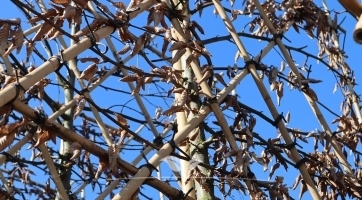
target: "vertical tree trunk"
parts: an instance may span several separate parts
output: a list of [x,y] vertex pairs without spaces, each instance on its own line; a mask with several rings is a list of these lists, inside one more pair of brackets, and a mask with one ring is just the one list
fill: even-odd
[[[66,164],[69,160],[71,158],[72,154],[68,152],[68,151],[70,144],[69,142],[62,139],[61,138],[60,144],[61,164]],[[71,177],[71,172],[72,168],[69,168],[65,169],[59,170],[59,172],[64,187],[67,192],[70,191],[71,187],[70,183]],[[65,112],[66,119],[63,122],[63,126],[68,129],[73,130],[73,123],[74,107],[69,109]],[[70,87],[63,87],[65,99],[65,104],[73,100],[74,96],[74,91],[69,88]],[[74,85],[75,83],[75,76],[73,72],[69,71],[67,78],[70,84]],[[71,33],[73,34],[79,30],[79,26],[76,26],[72,25]],[[70,61],[69,64],[73,64],[76,65],[77,57],[76,57]],[[75,44],[73,40],[71,40],[70,45],[71,45]],[[61,199],[58,193],[57,194],[57,200]],[[60,80],[59,77],[58,80]]]

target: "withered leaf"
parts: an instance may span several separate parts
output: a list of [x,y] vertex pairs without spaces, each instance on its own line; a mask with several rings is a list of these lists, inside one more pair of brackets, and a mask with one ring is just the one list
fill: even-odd
[[314,93],[314,89],[313,91],[312,89],[308,87],[307,89],[306,87],[306,94],[312,98],[313,100],[318,101],[318,98],[315,92]]
[[217,80],[225,87],[227,87],[227,85],[223,78],[220,74],[216,73],[214,75]]
[[80,97],[78,101],[77,100],[78,104],[74,112],[73,120],[74,120],[80,115],[83,110],[85,106],[86,100],[84,97]]
[[0,137],[0,151],[2,151],[7,147],[14,141],[16,132],[15,131],[7,135]]
[[186,49],[184,48],[179,50],[178,50],[176,54],[174,56],[171,61],[172,64],[176,63],[186,52]]
[[119,81],[128,82],[138,81],[136,80],[140,77],[137,75],[130,75],[126,76],[120,79]]
[[76,13],[76,8],[70,5],[69,5],[65,7],[63,13],[62,17],[61,15],[60,18],[61,19],[70,19],[75,17]]
[[[45,12],[40,14],[42,15],[41,16],[45,17],[43,18],[56,17],[54,16],[58,15],[58,13],[56,9],[52,8],[49,9]],[[28,23],[34,23],[40,20],[42,20],[39,16],[35,16],[31,18]]]
[[191,141],[195,141],[197,137],[199,134],[199,127],[195,128],[189,135],[190,136],[188,136]]
[[205,33],[204,34],[204,29],[195,21],[191,21],[190,24],[191,27],[195,27],[200,33],[204,35]]
[[69,5],[71,2],[71,0],[51,0],[52,2],[56,4],[60,4],[64,6]]
[[12,51],[16,49],[16,54],[20,53],[20,51],[22,47],[24,39],[24,37],[23,32],[21,27],[19,26],[15,31],[14,35],[12,37],[11,44],[7,51],[4,54],[4,56],[8,56]]
[[93,78],[98,69],[97,63],[96,65],[95,63],[91,65],[86,68],[81,74],[79,78],[79,79],[83,79],[88,81]]
[[176,113],[176,112],[180,112],[184,111],[184,110],[183,106],[176,105],[172,105],[169,109],[163,112],[162,115],[169,116]]
[[39,145],[43,144],[47,141],[52,140],[53,143],[56,144],[56,134],[52,132],[52,131],[49,127],[45,125],[46,126],[42,127],[42,131],[38,134],[38,138],[36,143],[33,147],[33,148],[37,148]]
[[75,3],[80,7],[84,9],[88,8],[88,1],[90,0],[73,0],[74,4]]
[[170,52],[176,50],[178,50],[183,49],[187,47],[187,44],[186,43],[182,41],[178,41],[178,42],[173,43],[169,49]]
[[5,43],[7,42],[9,37],[10,25],[7,23],[5,23],[0,30],[0,43]]
[[[46,33],[47,33],[53,28],[52,25],[52,24],[46,22],[44,22],[38,31],[35,35],[32,40],[32,42],[40,41]],[[54,17],[52,17],[48,19],[50,22],[53,23]]]
[[79,61],[83,63],[88,62],[92,62],[96,64],[100,64],[101,63],[99,58],[95,57],[86,57],[84,58],[79,58]]
[[122,55],[124,54],[131,50],[130,44],[128,42],[121,50],[116,53]]
[[128,123],[127,118],[126,120],[123,116],[116,113],[113,114],[117,117],[116,118],[117,122],[124,126],[128,126]]
[[271,167],[270,173],[268,177],[268,180],[270,180],[277,168],[278,169],[280,167],[280,163],[279,162],[275,164]]

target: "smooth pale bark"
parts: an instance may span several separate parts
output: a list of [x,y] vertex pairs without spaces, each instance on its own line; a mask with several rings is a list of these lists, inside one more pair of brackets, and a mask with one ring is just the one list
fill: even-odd
[[[49,119],[45,122],[52,124],[53,130],[57,135],[59,137],[65,140],[72,142],[77,142],[81,145],[83,149],[98,157],[108,157],[108,152],[104,149],[97,145],[93,142],[76,133],[72,130],[66,128],[60,124],[56,123],[53,119]],[[151,177],[147,179],[146,184],[147,184],[165,194],[172,197],[177,197],[180,191],[172,187],[168,184]],[[19,112],[33,120],[36,120],[38,117],[35,110],[31,108],[27,105],[17,100],[13,104],[15,110]],[[133,175],[137,173],[138,169],[132,165],[121,159],[118,159],[118,164],[123,172]],[[194,198],[187,197],[186,200],[191,200]],[[13,152],[13,150],[10,151]]]
[[[225,26],[231,35],[239,51],[243,57],[245,61],[250,61],[250,58],[247,53],[239,37],[238,36],[234,27],[221,4],[219,0],[212,0],[214,4],[217,11],[225,24]],[[275,106],[271,100],[271,98],[268,92],[260,78],[257,72],[254,64],[249,64],[248,68],[252,76],[270,111],[274,119],[278,118],[279,114]],[[303,163],[299,168],[304,180],[307,184],[307,186],[314,200],[315,199],[320,199],[317,188],[315,187],[314,183],[309,174]],[[283,122],[281,121],[277,124],[279,129],[279,130],[283,137],[287,145],[294,144]],[[290,150],[294,161],[296,163],[301,160],[301,158],[296,148],[295,147]],[[259,2],[254,0],[254,3],[260,6]]]
[[[128,199],[145,180],[148,176],[150,172],[147,167],[142,167],[137,174],[133,177],[133,179],[128,182],[126,186],[124,186],[120,193],[115,196],[112,200],[124,199]],[[177,146],[182,140],[186,138],[188,134],[202,122],[207,117],[211,110],[209,106],[204,106],[199,110],[199,114],[193,118],[181,129],[175,134],[174,141]],[[221,91],[217,96],[217,102],[219,105],[224,98],[229,94],[246,75],[249,72],[245,69],[235,76],[235,78],[231,80],[228,87]],[[156,153],[148,162],[154,166],[158,166],[164,158],[170,154],[173,150],[173,148],[168,142],[158,151]]]

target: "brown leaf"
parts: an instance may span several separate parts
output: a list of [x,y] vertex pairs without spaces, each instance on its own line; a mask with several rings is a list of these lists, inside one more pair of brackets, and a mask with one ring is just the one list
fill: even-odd
[[293,182],[292,190],[295,190],[302,178],[302,176],[300,173],[296,178],[294,184]]
[[56,143],[56,134],[52,132],[52,131],[49,127],[45,125],[46,126],[42,127],[42,131],[38,134],[38,138],[36,143],[33,147],[33,148],[37,148],[39,145],[43,144],[47,141],[52,140],[55,145]]
[[79,61],[83,63],[88,62],[92,62],[96,64],[100,64],[101,63],[99,58],[95,57],[86,57],[84,58],[79,58]]
[[278,106],[280,106],[281,99],[283,96],[283,82],[279,82],[276,89],[277,99]]
[[74,4],[75,3],[80,7],[84,9],[88,8],[88,1],[90,0],[73,0]]
[[172,105],[169,109],[163,112],[162,115],[169,116],[177,112],[181,112],[185,110],[184,109],[183,106],[176,105],[178,106]]
[[190,66],[190,64],[197,58],[193,55],[195,54],[191,54],[187,57],[186,62],[186,66]]
[[121,2],[111,2],[112,5],[117,8],[121,10],[122,11],[126,11],[127,6],[126,5],[125,3]]
[[[43,16],[45,18],[54,17],[58,15],[58,13],[56,9],[52,8],[49,9],[45,12],[40,14],[42,15],[40,16]],[[35,16],[31,18],[28,23],[34,23],[40,20],[42,20],[39,16]]]
[[7,23],[5,23],[2,27],[0,31],[0,43],[5,43],[7,42],[9,37],[10,25]]
[[[52,24],[50,24],[46,22],[44,22],[38,31],[35,35],[32,40],[32,42],[40,41],[46,33],[48,33],[52,28]],[[55,18],[52,17],[48,19],[49,21],[53,23],[53,19]]]
[[318,101],[318,98],[315,92],[314,93],[314,89],[313,91],[312,89],[308,87],[306,90],[306,94],[312,98],[313,100]]
[[130,44],[128,42],[121,50],[116,53],[122,55],[126,53],[130,50],[131,50]]
[[178,50],[183,49],[187,47],[187,44],[185,42],[181,41],[173,43],[169,49],[170,52],[176,50]]
[[62,17],[61,15],[60,18],[61,19],[70,19],[75,17],[76,13],[76,8],[70,5],[69,5],[65,7],[63,13]]
[[101,176],[102,172],[104,172],[109,166],[109,162],[107,158],[102,156],[100,157],[99,158],[99,163],[97,171],[94,177],[95,180],[96,178],[96,180]]
[[24,39],[23,31],[22,30],[20,26],[15,30],[14,36],[13,34],[12,38],[12,42],[10,46],[6,52],[5,52],[3,56],[8,56],[12,51],[16,49],[17,50],[16,54],[20,53],[20,51],[22,47]]
[[85,97],[80,97],[78,101],[77,99],[78,104],[74,112],[73,120],[74,120],[80,115],[84,108],[85,107],[86,99],[83,98]]
[[64,20],[59,18],[55,21],[54,27],[50,29],[50,31],[46,34],[44,38],[47,39],[51,39],[60,35],[61,35],[61,32],[56,29],[55,27],[61,28],[63,26]]
[[280,163],[279,162],[275,164],[271,167],[270,173],[268,179],[269,180],[270,180],[277,168],[278,169],[280,167]]
[[79,79],[83,79],[88,81],[93,78],[98,69],[97,63],[96,65],[95,63],[91,65],[86,68],[81,74],[79,78]]
[[199,127],[195,128],[189,135],[190,136],[188,136],[191,141],[195,141],[197,137],[199,134]]
[[191,23],[190,21],[190,26],[195,27],[200,33],[204,35],[204,33],[205,35],[204,30],[196,21],[192,21]]
[[123,116],[116,113],[113,114],[117,117],[116,118],[117,122],[124,126],[128,126],[128,123],[127,118],[126,120]]
[[206,71],[205,74],[204,73],[200,80],[197,81],[197,84],[201,84],[201,83],[209,78],[210,78],[211,74],[211,72],[210,71]]
[[120,79],[119,81],[128,82],[138,81],[136,80],[140,77],[137,75],[130,75],[126,76]]
[[292,27],[294,28],[297,33],[299,33],[299,28],[297,24],[295,23],[293,23]]
[[179,50],[178,50],[176,54],[174,56],[171,61],[172,64],[176,63],[186,52],[186,49],[184,48]]
[[285,119],[287,124],[288,123],[290,122],[290,112],[288,110],[288,114],[287,112]]
[[69,5],[71,2],[71,0],[51,0],[52,2],[56,4],[60,4],[64,6],[65,5]]
[[109,166],[110,170],[115,177],[117,178],[119,177],[118,166],[117,160],[119,155],[120,149],[116,144],[112,144],[108,149],[109,161]]
[[166,32],[166,29],[162,27],[148,26],[146,26],[142,27],[151,33],[156,34],[161,34]]
[[131,53],[131,56],[133,56],[139,53],[139,51],[141,51],[146,46],[150,38],[150,34],[146,32],[144,33],[140,36],[137,39],[135,43],[135,45]]
[[13,123],[4,125],[0,127],[0,137],[5,136],[11,134],[15,132],[17,132],[17,130],[20,126],[21,125],[20,122],[15,122]]
[[225,87],[227,87],[227,85],[223,78],[220,74],[216,73],[214,75],[217,80]]
[[16,132],[13,132],[9,134],[4,136],[0,137],[0,151],[2,151],[7,147],[14,141]]

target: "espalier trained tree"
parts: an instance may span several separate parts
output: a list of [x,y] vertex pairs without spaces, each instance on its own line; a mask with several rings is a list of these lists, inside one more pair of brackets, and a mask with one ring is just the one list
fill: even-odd
[[[192,2],[185,0],[133,0],[127,2],[104,0],[44,0],[28,1],[12,0],[5,3],[12,17],[0,20],[1,89],[0,94],[0,173],[0,199],[133,199],[227,199],[242,198],[255,200],[264,199],[362,199],[362,170],[360,146],[362,142],[360,100],[355,88],[357,81],[353,70],[346,62],[348,50],[344,48],[344,38],[349,32],[342,28],[344,12],[328,8],[326,1],[316,2],[309,0],[260,1],[256,0],[221,2],[217,0],[199,0]],[[362,12],[361,4],[356,1],[339,0],[342,5],[355,19],[359,20]],[[358,21],[353,33],[354,42],[361,43],[362,22]],[[334,84],[333,94],[318,90],[318,86],[326,82]],[[289,46],[299,45],[298,36],[309,43],[301,47]],[[310,109],[297,109],[306,101]],[[323,73],[332,76],[321,75],[321,65],[328,68]],[[336,103],[341,103],[340,111],[334,111]],[[325,96],[336,101],[325,103]],[[284,114],[278,108],[292,110]],[[312,123],[316,130],[309,130]],[[256,103],[244,103],[250,99]],[[311,112],[317,119],[310,117]]]

